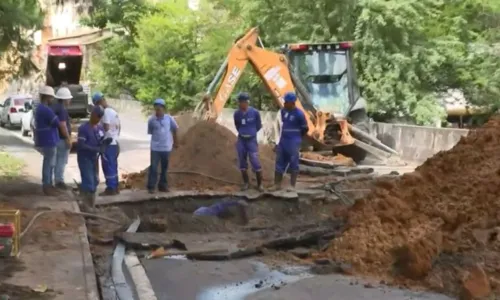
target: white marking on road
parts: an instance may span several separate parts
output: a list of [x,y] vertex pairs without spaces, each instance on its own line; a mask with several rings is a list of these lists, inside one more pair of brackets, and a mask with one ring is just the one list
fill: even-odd
[[139,299],[140,300],[157,300],[157,298],[147,275],[135,252],[131,251],[125,257],[125,263],[130,273],[136,289]]
[[249,296],[258,292],[274,286],[276,287],[280,287],[286,284],[297,282],[303,279],[314,277],[311,273],[304,273],[301,268],[298,273],[291,269],[290,275],[277,271],[270,271],[266,265],[258,267],[254,278],[246,281],[229,284],[223,284],[205,289],[204,291],[197,295],[196,300],[220,300],[224,299],[233,300],[244,300]]

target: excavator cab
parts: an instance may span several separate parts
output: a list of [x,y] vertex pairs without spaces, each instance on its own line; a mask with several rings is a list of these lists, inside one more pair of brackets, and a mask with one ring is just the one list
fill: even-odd
[[306,90],[306,92],[315,109],[323,112],[328,113],[336,119],[341,119],[350,118],[354,124],[367,121],[366,102],[360,95],[357,83],[355,69],[353,62],[352,42],[341,42],[339,43],[322,43],[308,44],[304,43],[283,45],[282,50],[285,55],[286,53],[290,66],[290,70],[295,76],[293,77],[301,82],[297,86],[302,85]]

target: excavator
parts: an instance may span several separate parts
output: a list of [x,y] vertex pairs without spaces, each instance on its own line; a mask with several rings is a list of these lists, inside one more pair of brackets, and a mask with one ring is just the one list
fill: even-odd
[[[283,45],[279,52],[265,49],[259,36],[259,29],[255,27],[236,40],[219,70],[210,84],[202,101],[198,102],[195,112],[202,120],[216,120],[223,110],[244,70],[249,62],[274,98],[277,107],[282,108],[284,94],[291,91],[296,92],[298,99],[296,106],[305,113],[309,130],[304,148],[325,153],[340,154],[351,158],[357,163],[364,161],[368,154],[384,164],[389,158],[398,156],[397,152],[369,134],[369,126],[365,99],[361,97],[352,60],[353,52],[351,42],[312,44],[303,43]],[[218,87],[213,97],[211,96],[217,85]]]

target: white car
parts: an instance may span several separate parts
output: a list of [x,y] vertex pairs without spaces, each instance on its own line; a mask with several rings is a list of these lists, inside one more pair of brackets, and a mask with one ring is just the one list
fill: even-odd
[[33,107],[33,101],[31,101],[25,108],[27,110],[21,119],[21,132],[23,136],[29,136],[30,133],[34,127],[33,123],[34,121],[33,114],[33,110],[32,105]]
[[17,126],[22,126],[21,120],[26,111],[25,103],[29,103],[32,101],[32,97],[28,95],[13,95],[6,99],[0,106],[0,126],[3,127],[7,125],[11,128]]

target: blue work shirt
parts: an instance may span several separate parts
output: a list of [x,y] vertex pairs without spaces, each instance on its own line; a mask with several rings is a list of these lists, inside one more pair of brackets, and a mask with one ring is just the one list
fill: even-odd
[[36,109],[35,116],[35,146],[40,147],[54,147],[59,141],[58,127],[59,125],[59,119],[50,107],[40,102]]
[[253,108],[254,107],[250,107],[245,111],[239,110],[235,111],[234,115],[233,115],[235,127],[236,127],[239,136],[247,138],[250,137],[255,137],[260,129],[262,128],[262,124],[260,115],[259,111]]
[[208,207],[204,206],[201,207],[196,210],[192,213],[196,216],[218,216],[223,213],[231,207],[234,206],[241,206],[241,204],[237,201],[228,201],[226,202],[219,202],[212,205]]
[[306,119],[304,114],[300,109],[295,108],[291,110],[281,109],[282,129],[281,136],[280,140],[286,140],[301,141],[304,134],[308,131],[308,127]]
[[89,157],[97,157],[97,153],[100,151],[99,147],[102,140],[104,136],[104,130],[101,126],[97,125],[98,126],[93,126],[87,121],[80,126],[78,130],[78,135],[77,154]]
[[[69,114],[66,108],[63,103],[56,103],[56,104],[52,106],[52,108],[54,112],[57,116],[59,120],[59,122],[66,122],[67,134],[68,132],[69,137],[71,137],[71,126]],[[59,131],[59,138],[63,138],[62,132],[61,132],[59,128],[58,133]]]
[[151,137],[151,151],[168,152],[172,151],[173,145],[173,137],[172,132],[174,132],[179,128],[174,118],[167,114],[166,114],[161,117],[157,117],[156,115],[151,116],[148,122],[148,127],[147,132]]

